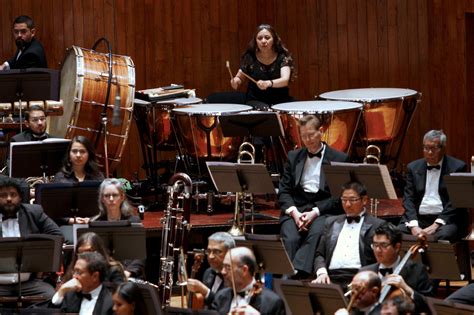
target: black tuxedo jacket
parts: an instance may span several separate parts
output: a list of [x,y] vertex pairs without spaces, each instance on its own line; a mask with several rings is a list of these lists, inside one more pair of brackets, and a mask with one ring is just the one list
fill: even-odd
[[15,54],[8,62],[10,66],[10,69],[15,69],[38,68],[47,68],[47,63],[43,46],[42,47],[41,43],[34,38],[32,40],[28,46],[24,49],[17,61],[17,57],[20,51],[18,49]]
[[[324,231],[319,243],[314,261],[314,270],[317,271],[318,269],[323,267],[328,268],[330,264],[337,242],[340,233],[345,222],[345,215],[340,215],[327,218]],[[382,220],[366,214],[360,231],[359,240],[359,252],[361,265],[364,266],[374,263],[376,260],[370,245],[372,242],[372,238],[376,228],[381,225],[384,221]]]
[[[291,206],[296,206],[300,212],[307,211],[316,206],[319,208],[321,215],[328,214],[338,214],[343,212],[339,202],[337,198],[332,198],[329,188],[325,179],[324,171],[321,168],[320,189],[314,198],[309,199],[309,195],[305,192],[300,184],[307,155],[308,149],[302,148],[289,152],[287,161],[284,172],[279,184],[279,192],[278,196],[281,209],[281,213],[280,222],[290,218],[284,211]],[[344,162],[348,161],[348,156],[344,153],[331,148],[330,146],[326,145],[325,154],[324,153],[322,164],[327,166],[331,161]]]
[[[112,295],[108,289],[104,285],[100,292],[96,303],[93,311],[93,315],[113,315],[113,304]],[[79,313],[81,305],[82,299],[76,292],[69,292],[65,294],[64,299],[61,305],[61,311],[68,313]]]
[[[405,209],[405,213],[402,219],[401,224],[413,220],[418,220],[419,207],[424,196],[425,192],[427,165],[425,159],[419,159],[408,164],[407,182],[404,191],[403,205]],[[467,219],[467,213],[465,209],[458,209],[454,208],[449,198],[447,189],[443,177],[451,173],[462,172],[466,171],[466,164],[462,161],[445,154],[441,169],[439,185],[439,193],[443,206],[443,212],[438,216],[448,224],[465,224]]]
[[25,236],[31,234],[45,234],[56,235],[63,236],[57,224],[44,213],[43,209],[40,205],[30,204],[21,204],[20,209],[18,212],[18,219],[20,232],[21,236]]
[[[31,130],[28,129],[14,136],[10,139],[10,142],[21,142],[34,141],[38,141],[38,139],[33,137]],[[47,138],[50,138],[50,135],[47,133],[45,133],[45,135],[44,139],[40,139],[43,140]]]
[[[202,282],[210,289],[212,289],[216,276],[216,274],[210,266],[204,273],[203,275]],[[224,283],[224,281],[222,281],[216,293],[215,293],[211,291],[210,290],[209,295],[205,301],[207,306],[211,307],[211,305],[214,300],[216,294],[221,290],[225,288]]]
[[[285,308],[283,300],[275,293],[269,289],[263,288],[260,294],[252,297],[249,304],[257,310],[263,315],[285,315]],[[222,290],[218,291],[216,295],[212,304],[211,309],[216,310],[220,314],[227,315],[230,310],[233,297],[233,293],[232,288],[225,288]]]
[[[424,312],[429,313],[429,308],[424,297],[425,296],[434,296],[434,287],[432,282],[429,277],[428,273],[425,266],[421,263],[410,260],[408,260],[406,264],[402,270],[401,270],[400,274],[408,285],[414,290],[414,301],[416,308],[418,314]],[[378,273],[379,268],[379,264],[375,263],[361,268],[361,271],[366,270],[370,270]]]

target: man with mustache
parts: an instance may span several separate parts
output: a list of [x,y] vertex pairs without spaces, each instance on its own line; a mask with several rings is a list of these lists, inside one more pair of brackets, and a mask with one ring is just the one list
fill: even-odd
[[12,58],[0,65],[0,70],[35,68],[47,68],[47,64],[44,49],[40,42],[35,39],[36,30],[35,27],[34,22],[31,17],[23,15],[16,18],[13,23],[13,34],[17,48],[16,52]]

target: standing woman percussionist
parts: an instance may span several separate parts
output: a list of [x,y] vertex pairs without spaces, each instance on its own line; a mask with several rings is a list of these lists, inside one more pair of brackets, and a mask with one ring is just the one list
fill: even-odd
[[252,106],[256,109],[266,109],[272,105],[292,101],[292,97],[289,94],[289,82],[295,75],[293,60],[289,52],[272,26],[265,24],[258,25],[258,27],[245,52],[241,58],[241,63],[240,68],[235,77],[231,79],[231,86],[236,90],[241,86],[246,78],[244,73],[254,79],[258,83],[255,83],[249,80],[246,94],[246,103]]

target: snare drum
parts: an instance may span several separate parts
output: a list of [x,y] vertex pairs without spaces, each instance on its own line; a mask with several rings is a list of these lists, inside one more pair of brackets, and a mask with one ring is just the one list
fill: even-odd
[[303,101],[299,102],[283,103],[272,106],[272,109],[279,112],[282,123],[285,133],[285,144],[287,151],[292,150],[303,146],[299,131],[298,120],[305,115],[312,114],[316,115],[321,121],[324,132],[322,140],[335,149],[345,152],[349,151],[360,117],[362,109],[362,104],[352,102],[320,101]]
[[230,160],[235,158],[237,155],[238,148],[242,140],[240,137],[224,137],[220,125],[219,116],[229,114],[237,113],[250,110],[252,106],[232,104],[196,104],[198,105],[183,106],[173,109],[174,116],[176,120],[184,148],[185,154],[199,159],[203,158],[208,159]]
[[135,102],[134,112],[134,116],[144,145],[149,146],[153,146],[153,139],[155,139],[156,148],[160,150],[176,150],[176,139],[171,117],[172,109],[183,106],[198,104],[202,103],[201,98],[177,98],[154,103],[142,102]]
[[395,162],[396,166],[406,131],[410,123],[414,111],[421,98],[421,94],[415,90],[396,88],[364,88],[360,89],[353,89],[334,91],[321,94],[320,97],[327,100],[335,100],[361,102],[364,106],[363,123],[360,124],[359,135],[361,142],[366,145],[373,144],[382,145],[382,162]]

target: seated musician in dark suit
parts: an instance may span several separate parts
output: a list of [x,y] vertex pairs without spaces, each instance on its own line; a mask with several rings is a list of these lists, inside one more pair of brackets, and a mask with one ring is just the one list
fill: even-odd
[[377,272],[382,281],[383,285],[390,285],[401,290],[415,302],[417,313],[425,312],[429,312],[429,308],[425,300],[424,296],[433,296],[434,293],[433,284],[424,265],[409,259],[398,275],[392,274],[401,261],[400,252],[402,241],[402,235],[401,231],[390,223],[384,223],[376,229],[373,238],[372,246],[377,262],[377,263],[362,267],[361,270],[369,270]]
[[323,234],[319,243],[314,260],[314,267],[317,278],[312,282],[317,283],[334,283],[339,284],[345,288],[352,278],[362,266],[368,265],[375,262],[374,254],[370,246],[375,229],[381,225],[384,221],[372,216],[367,212],[365,207],[368,201],[367,190],[363,184],[356,182],[350,182],[343,185],[341,199],[342,205],[346,214],[337,216],[329,217],[326,221]]
[[225,287],[221,271],[223,267],[223,262],[228,250],[235,247],[235,242],[232,236],[226,232],[217,232],[208,237],[208,244],[206,252],[208,262],[210,266],[204,273],[202,282],[196,279],[188,279],[187,286],[189,291],[202,294],[205,299],[205,304],[210,307],[214,299],[216,293]]
[[12,58],[0,65],[0,70],[35,68],[47,68],[47,63],[43,47],[40,42],[35,39],[36,31],[34,21],[28,16],[23,15],[16,18],[13,23],[13,32],[15,39],[15,43],[17,47],[17,51]]
[[50,137],[50,136],[46,131],[47,127],[46,116],[44,111],[42,107],[38,105],[33,105],[25,113],[25,124],[27,128],[25,131],[14,136],[9,140],[12,142],[41,141]]
[[466,172],[466,163],[446,154],[446,135],[440,130],[431,130],[425,134],[423,141],[423,152],[424,158],[412,162],[408,164],[407,180],[404,192],[403,205],[406,211],[399,226],[403,233],[411,234],[416,236],[422,233],[435,236],[440,240],[447,240],[454,242],[461,239],[467,233],[468,215],[467,210],[454,208],[449,198],[448,192],[443,177],[449,173]]
[[280,222],[281,226],[280,233],[289,256],[299,274],[299,279],[310,275],[313,271],[313,265],[309,257],[314,257],[316,247],[323,231],[325,219],[329,216],[343,213],[342,209],[338,200],[332,197],[323,172],[322,165],[328,164],[332,161],[345,162],[349,157],[345,154],[333,149],[321,140],[323,131],[320,120],[315,115],[308,115],[299,120],[300,132],[305,148],[290,151],[288,155],[288,161],[285,167],[284,173],[280,181],[278,199],[281,210]]
[[[19,181],[13,178],[5,177],[0,177],[0,237],[20,237],[27,236],[31,234],[44,234],[57,235],[61,236],[61,232],[56,224],[43,211],[41,205],[25,204],[21,203],[21,187]],[[51,297],[54,293],[54,288],[49,284],[38,279],[33,279],[33,275],[29,273],[21,273],[20,278],[22,290],[22,295],[26,296],[35,295],[41,295],[47,298]],[[17,274],[0,274],[0,296],[18,296],[18,279]]]
[[52,304],[60,307],[63,312],[96,315],[113,314],[112,310],[113,306],[112,294],[103,284],[107,271],[107,263],[102,255],[96,252],[86,252],[79,255],[74,267],[74,277],[70,280],[61,286],[52,299]]
[[459,289],[447,297],[446,300],[456,303],[471,305],[474,305],[474,283],[471,283]]
[[[226,287],[217,293],[210,308],[217,311],[221,314],[227,314],[232,311],[245,313],[246,310],[258,311],[261,315],[278,315],[285,314],[285,308],[283,300],[274,292],[266,288],[262,288],[262,286],[256,282],[255,276],[258,266],[253,252],[249,248],[243,247],[236,247],[228,251],[225,257],[223,266],[222,273]],[[236,295],[234,296],[234,286]]]

